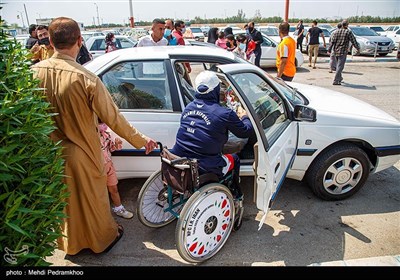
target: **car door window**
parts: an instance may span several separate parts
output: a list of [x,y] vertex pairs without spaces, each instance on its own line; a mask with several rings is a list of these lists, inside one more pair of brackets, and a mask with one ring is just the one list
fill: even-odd
[[121,48],[129,48],[133,47],[133,43],[125,38],[121,38],[120,40],[119,38],[119,44]]
[[121,109],[143,109],[166,110],[172,110],[171,92],[170,90],[166,68],[165,61],[131,61],[117,64],[106,72],[102,74],[101,78],[117,105]]
[[265,134],[269,145],[272,145],[278,138],[282,131],[286,128],[290,121],[286,112],[284,102],[278,93],[261,77],[254,73],[242,73],[231,75],[236,82],[241,90],[250,102],[253,108]]

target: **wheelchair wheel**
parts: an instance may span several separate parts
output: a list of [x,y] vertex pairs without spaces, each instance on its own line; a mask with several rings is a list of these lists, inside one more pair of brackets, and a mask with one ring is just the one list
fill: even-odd
[[214,256],[220,250],[227,240],[231,232],[233,225],[235,212],[233,198],[231,193],[226,186],[217,183],[212,183],[202,187],[191,196],[183,208],[177,223],[175,234],[178,252],[183,259],[189,262],[195,263],[202,262]]
[[[136,210],[139,221],[145,225],[149,227],[156,228],[162,227],[170,223],[176,219],[175,215],[165,210],[170,206],[168,202],[168,194],[167,187],[163,185],[161,170],[160,170],[153,173],[146,181],[142,187],[139,193],[137,203],[137,208]],[[173,203],[179,202],[181,195],[177,194],[174,194],[173,199]],[[177,213],[181,212],[183,205],[179,205],[172,210]]]

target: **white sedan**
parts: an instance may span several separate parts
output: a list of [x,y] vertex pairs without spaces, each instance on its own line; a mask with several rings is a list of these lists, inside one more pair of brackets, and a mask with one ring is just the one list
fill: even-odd
[[[270,37],[265,34],[261,32],[263,38],[263,42],[261,45],[262,52],[260,62],[260,66],[264,68],[276,68],[276,61],[277,47],[279,43]],[[304,62],[304,58],[301,52],[296,49],[295,58],[295,66],[300,67]],[[187,40],[186,43],[187,44],[199,46],[207,46],[211,47],[220,48],[214,44],[192,41]],[[236,34],[246,34],[242,31]]]
[[[338,92],[304,84],[288,83],[276,79],[254,65],[244,62],[229,52],[215,48],[210,53],[210,48],[191,46],[132,48],[106,54],[88,63],[84,66],[99,76],[109,90],[124,116],[141,132],[166,145],[170,148],[174,145],[182,111],[187,103],[193,100],[194,92],[191,83],[199,72],[205,69],[218,72],[223,93],[229,92],[236,95],[247,112],[255,128],[256,139],[249,139],[240,152],[242,176],[255,176],[257,204],[259,209],[266,211],[286,177],[298,180],[306,179],[313,192],[320,198],[328,200],[337,200],[349,197],[358,191],[364,184],[369,174],[381,171],[395,164],[400,158],[400,122],[390,115],[371,105]],[[115,152],[113,158],[119,178],[147,177],[160,167],[159,150],[145,156],[144,149],[137,150],[124,141],[123,150]],[[185,63],[190,63],[192,70],[191,74],[185,73]]]
[[[105,36],[92,36],[87,39],[85,43],[87,48],[92,55],[94,59],[104,54],[105,54],[105,47],[106,49],[105,40]],[[118,49],[122,49],[135,47],[137,43],[137,42],[130,38],[130,37],[122,35],[115,35],[116,40],[115,44],[117,48]]]

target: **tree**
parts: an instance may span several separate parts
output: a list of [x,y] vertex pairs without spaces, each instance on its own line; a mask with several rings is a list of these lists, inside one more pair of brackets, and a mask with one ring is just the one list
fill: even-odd
[[50,104],[44,100],[43,89],[38,88],[39,81],[34,79],[28,56],[28,51],[15,40],[7,38],[0,20],[0,190],[0,251],[4,252],[1,259],[1,266],[12,265],[48,265],[44,258],[52,255],[57,246],[56,241],[61,235],[61,224],[64,217],[63,210],[66,205],[64,200],[67,195],[66,186],[63,182],[64,164],[61,155],[61,145],[52,141],[49,136],[55,129],[51,116]]

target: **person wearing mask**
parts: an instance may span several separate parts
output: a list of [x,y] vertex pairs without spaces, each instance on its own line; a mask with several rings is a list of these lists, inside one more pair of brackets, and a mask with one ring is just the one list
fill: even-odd
[[208,33],[207,40],[208,43],[215,44],[215,43],[218,39],[218,28],[214,27],[210,28],[210,29]]
[[253,135],[254,132],[252,124],[245,111],[239,106],[236,112],[231,109],[220,105],[220,81],[215,72],[211,71],[203,71],[195,78],[195,99],[187,105],[182,114],[175,144],[170,151],[177,156],[197,159],[199,167],[199,174],[214,173],[221,180],[227,176],[233,170],[233,180],[231,191],[235,201],[243,201],[243,194],[240,188],[239,169],[240,171],[240,160],[237,154],[223,154],[223,146],[228,140],[228,133],[231,132],[236,136],[240,138],[247,138]]
[[306,41],[308,44],[309,65],[309,67],[311,67],[312,61],[312,56],[314,56],[313,70],[314,69],[316,69],[316,64],[319,51],[319,37],[321,36],[323,40],[323,46],[326,47],[326,44],[324,35],[322,30],[318,27],[317,26],[317,21],[314,20],[312,24],[312,28],[309,29],[306,35]]
[[236,36],[237,47],[233,50],[233,54],[234,53],[240,57],[244,59],[246,59],[246,52],[245,54],[246,46],[246,36],[240,34]]
[[300,20],[297,25],[296,28],[298,32],[297,42],[296,48],[301,50],[300,51],[302,52],[302,45],[304,37],[304,29],[303,20]]
[[342,28],[334,32],[331,37],[330,41],[330,45],[328,51],[328,55],[332,52],[336,59],[336,72],[334,80],[332,85],[341,85],[342,80],[343,82],[342,72],[344,68],[346,60],[350,42],[352,43],[352,46],[356,48],[359,53],[360,47],[352,31],[348,29],[348,20],[343,20],[342,23]]
[[157,18],[153,20],[151,29],[152,33],[141,38],[139,40],[137,47],[158,46],[164,46],[168,45],[168,41],[165,37],[164,39],[165,25],[165,21]]
[[[174,24],[175,29],[172,33],[172,35],[176,38],[178,46],[179,45],[185,45],[185,42],[183,36],[186,30],[185,24],[183,21],[179,20],[175,22],[175,26]],[[186,71],[185,79],[189,81],[190,81],[190,77],[188,75],[191,71],[192,70],[190,64],[191,63],[185,63]]]
[[142,134],[128,122],[120,112],[106,88],[98,76],[91,72],[75,61],[83,42],[79,26],[72,18],[60,17],[52,20],[49,27],[50,41],[56,51],[53,56],[32,66],[35,78],[40,80],[39,87],[44,89],[44,95],[49,103],[52,111],[52,116],[56,129],[49,135],[53,141],[58,142],[63,146],[62,155],[65,160],[64,179],[69,195],[66,199],[67,205],[64,211],[65,216],[61,230],[63,236],[58,239],[59,249],[70,255],[74,255],[86,248],[90,249],[96,253],[108,252],[121,238],[123,234],[123,227],[118,225],[112,217],[108,195],[107,184],[107,176],[104,166],[104,161],[98,128],[98,117],[114,131],[137,149],[144,147],[147,154],[157,147],[157,143],[152,139]]
[[28,49],[30,49],[35,45],[38,40],[36,32],[37,25],[35,24],[31,24],[29,27],[29,32],[30,36],[27,41],[25,47]]
[[43,25],[39,25],[36,30],[36,33],[38,37],[38,41],[35,44],[29,51],[33,54],[31,58],[33,62],[36,62],[44,60],[50,58],[54,53],[54,49],[51,45],[49,40],[49,36],[48,27]]
[[105,45],[106,43],[105,53],[108,53],[114,51],[118,49],[116,45],[116,39],[114,34],[110,32],[110,33],[107,34],[105,38]]
[[168,45],[174,46],[172,45],[177,45],[177,41],[175,37],[172,34],[172,33],[174,29],[174,24],[173,20],[169,19],[165,21],[165,27],[164,38],[166,38],[168,42]]
[[260,61],[262,52],[261,45],[263,41],[263,39],[262,35],[259,31],[254,28],[254,22],[250,22],[248,25],[249,36],[251,40],[255,43],[255,47],[254,52],[255,57],[254,64],[259,67],[260,67]]
[[281,40],[277,48],[277,56],[276,60],[277,72],[277,78],[280,78],[285,81],[292,81],[296,73],[295,59],[296,47],[296,43],[294,39],[288,35],[289,33],[290,25],[286,22],[284,22],[279,25],[279,33]]
[[232,51],[236,49],[237,45],[237,43],[234,36],[235,35],[229,34],[226,37],[226,43],[227,49],[228,51]]

